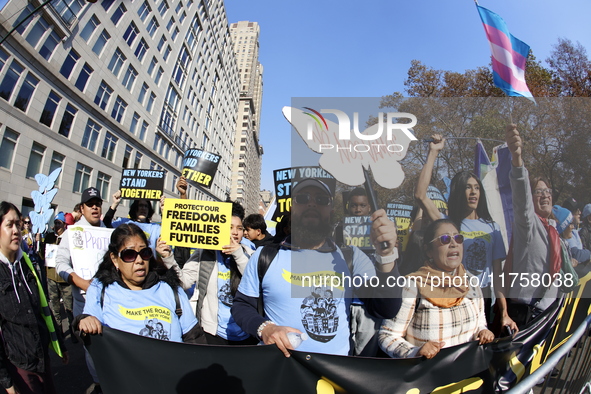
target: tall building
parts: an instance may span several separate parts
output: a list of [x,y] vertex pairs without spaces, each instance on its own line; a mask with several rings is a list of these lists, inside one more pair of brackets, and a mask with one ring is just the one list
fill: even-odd
[[240,79],[240,98],[234,147],[234,159],[232,165],[232,175],[231,198],[242,203],[249,214],[258,212],[261,175],[261,167],[263,148],[259,145],[260,125],[260,118],[262,102],[263,84],[263,66],[258,62],[260,28],[257,22],[241,21],[230,25],[230,32],[232,37]]
[[175,186],[181,171],[183,152],[189,148],[201,148],[222,156],[211,189],[190,187],[189,199],[224,200],[230,195],[234,138],[240,92],[238,71],[223,0],[100,0],[94,4],[81,0],[54,0],[38,10],[41,0],[9,0],[0,13],[0,35],[7,38],[0,46],[0,182],[3,199],[22,207],[25,214],[34,208],[30,191],[38,189],[35,173],[49,174],[54,168],[63,167],[55,185],[60,189],[53,202],[58,210],[69,211],[80,199],[81,190],[95,185],[107,201],[119,187],[122,168],[162,169],[165,173],[165,195],[177,196]]

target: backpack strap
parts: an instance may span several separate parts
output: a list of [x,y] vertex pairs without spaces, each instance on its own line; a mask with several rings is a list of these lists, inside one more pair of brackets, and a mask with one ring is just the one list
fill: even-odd
[[259,255],[258,262],[259,293],[257,308],[258,313],[262,316],[264,316],[263,289],[262,282],[264,277],[272,261],[273,261],[282,245],[273,243],[264,246]]
[[183,313],[178,292],[178,289],[173,288],[173,292],[175,299],[175,313],[179,319],[182,315]]
[[211,250],[202,250],[197,258],[200,262],[199,267],[199,277],[197,285],[198,297],[196,309],[195,313],[198,321],[200,322],[200,316],[201,310],[203,306],[204,300],[207,293],[207,288],[213,269],[217,262],[216,252]]

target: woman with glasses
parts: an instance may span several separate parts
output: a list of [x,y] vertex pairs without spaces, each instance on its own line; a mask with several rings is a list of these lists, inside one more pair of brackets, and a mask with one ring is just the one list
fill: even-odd
[[175,271],[157,262],[142,230],[134,224],[122,224],[113,231],[109,247],[88,290],[83,314],[76,318],[75,323],[81,332],[89,334],[101,334],[103,325],[120,330],[140,335],[159,339],[166,338],[171,341],[199,343],[202,333],[185,293],[180,287],[180,282]]
[[[458,225],[465,240],[464,250],[463,265],[469,272],[477,277],[485,300],[485,312],[487,319],[491,318],[492,287],[495,289],[495,297],[500,310],[506,309],[502,289],[502,264],[506,256],[506,250],[499,225],[493,220],[489,211],[485,192],[481,182],[476,175],[469,171],[461,171],[454,176],[451,182],[448,203],[448,217]],[[434,134],[430,143],[427,161],[422,171],[415,194],[420,206],[432,221],[440,218],[441,214],[427,195],[427,190],[436,158],[445,145],[445,140],[440,134]],[[500,319],[501,327],[509,326],[513,331],[517,331],[517,326],[507,314],[503,314]]]
[[383,321],[379,334],[380,347],[392,358],[424,357],[429,359],[437,355],[443,347],[448,347],[476,340],[481,344],[490,343],[494,338],[494,334],[488,330],[484,312],[484,304],[477,278],[468,273],[462,264],[464,238],[455,222],[449,219],[440,219],[430,224],[424,232],[424,250],[427,260],[422,268],[406,277],[406,285],[403,291],[402,305],[396,317]]

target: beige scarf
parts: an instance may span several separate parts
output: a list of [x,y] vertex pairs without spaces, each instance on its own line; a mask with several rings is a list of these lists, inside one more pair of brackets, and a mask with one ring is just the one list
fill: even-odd
[[418,290],[422,297],[426,299],[434,305],[443,308],[448,308],[459,305],[470,290],[467,272],[462,264],[460,264],[453,275],[434,268],[430,266],[425,265],[415,272],[407,276],[417,277],[416,281]]

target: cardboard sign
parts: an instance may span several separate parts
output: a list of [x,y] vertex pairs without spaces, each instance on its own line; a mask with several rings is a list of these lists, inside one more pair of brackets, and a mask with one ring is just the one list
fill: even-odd
[[122,199],[133,199],[160,200],[164,187],[164,171],[158,170],[136,169],[123,169],[121,179],[120,187]]
[[56,265],[56,259],[58,247],[58,245],[54,244],[46,244],[45,247],[45,266],[48,267],[53,267],[53,269]]
[[326,171],[320,167],[314,166],[309,167],[294,167],[281,169],[273,171],[277,207],[273,215],[272,220],[279,222],[285,213],[291,211],[291,189],[301,180],[307,178],[313,178],[318,179],[326,184],[331,191],[331,195],[334,195],[336,187],[336,179]]
[[114,229],[102,227],[86,226],[78,226],[74,225],[69,227],[67,231],[71,257],[75,273],[84,279],[90,280],[97,271],[99,265],[108,249],[111,235]]
[[162,214],[161,237],[168,245],[215,250],[222,250],[223,245],[230,245],[230,232],[232,207],[232,203],[166,198]]
[[188,182],[195,186],[210,188],[217,170],[221,157],[221,156],[198,149],[189,149],[184,153],[182,174]]
[[343,239],[346,245],[359,247],[361,249],[374,249],[370,236],[372,223],[369,216],[345,216],[343,223]]
[[411,212],[413,208],[411,205],[392,203],[388,203],[386,209],[387,216],[396,224],[397,228],[398,247],[400,251],[405,251],[409,238],[410,227],[411,217]]

